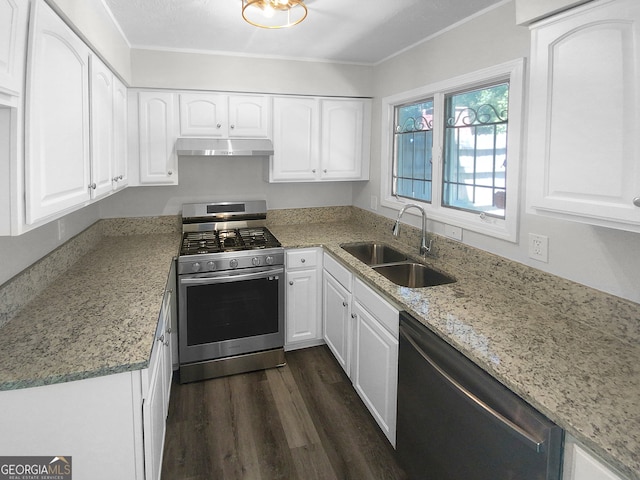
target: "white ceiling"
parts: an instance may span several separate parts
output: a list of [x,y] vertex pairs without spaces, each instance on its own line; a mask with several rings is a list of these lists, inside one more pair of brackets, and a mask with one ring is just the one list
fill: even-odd
[[302,23],[289,29],[267,30],[248,25],[241,17],[241,0],[104,0],[133,48],[145,48],[198,51],[228,54],[320,60],[366,64],[375,64],[412,45],[482,10],[506,0],[305,0],[309,14]]

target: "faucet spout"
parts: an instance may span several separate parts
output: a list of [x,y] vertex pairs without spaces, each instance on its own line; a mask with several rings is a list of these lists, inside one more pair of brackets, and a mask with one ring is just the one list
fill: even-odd
[[423,207],[413,203],[411,204],[405,204],[399,212],[396,220],[394,225],[392,229],[392,234],[397,237],[399,235],[400,227],[400,219],[407,209],[411,208],[415,208],[419,210],[421,214],[422,220],[422,234],[420,250],[421,255],[425,256],[431,251],[432,241],[433,240],[429,240],[428,246],[426,240],[426,228],[427,220],[426,213]]

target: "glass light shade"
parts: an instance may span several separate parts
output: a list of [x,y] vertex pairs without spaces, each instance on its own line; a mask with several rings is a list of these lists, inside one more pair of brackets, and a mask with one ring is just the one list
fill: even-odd
[[307,15],[307,9],[302,0],[242,0],[242,15],[245,21],[255,26],[270,29],[274,29],[290,27],[303,21]]

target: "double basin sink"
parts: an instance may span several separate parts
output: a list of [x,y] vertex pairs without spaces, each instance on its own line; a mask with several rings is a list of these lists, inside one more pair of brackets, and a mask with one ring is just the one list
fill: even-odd
[[455,279],[423,264],[412,261],[402,252],[384,244],[372,242],[361,242],[359,243],[344,244],[340,247],[358,259],[389,280],[397,285],[414,288],[428,287],[453,283]]

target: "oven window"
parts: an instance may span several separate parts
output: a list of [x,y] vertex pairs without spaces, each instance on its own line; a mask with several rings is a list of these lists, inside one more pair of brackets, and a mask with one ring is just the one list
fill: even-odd
[[187,342],[189,346],[269,334],[278,332],[278,280],[261,279],[193,286],[189,286],[186,291],[187,313]]

